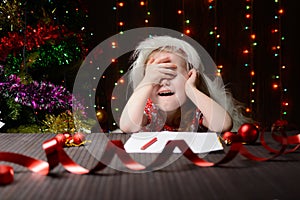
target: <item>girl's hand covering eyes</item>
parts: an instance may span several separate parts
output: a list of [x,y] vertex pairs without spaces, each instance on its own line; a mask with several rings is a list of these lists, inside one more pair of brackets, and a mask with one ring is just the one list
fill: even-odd
[[177,73],[176,71],[177,67],[175,64],[171,63],[169,57],[162,57],[164,58],[153,59],[155,58],[150,58],[146,64],[145,75],[143,79],[144,84],[150,84],[155,85],[160,84],[160,82],[164,79],[174,79],[172,78],[176,77]]

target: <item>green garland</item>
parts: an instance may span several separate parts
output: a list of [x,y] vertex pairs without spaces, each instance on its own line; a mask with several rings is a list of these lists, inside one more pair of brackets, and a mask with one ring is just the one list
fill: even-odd
[[5,66],[5,71],[6,75],[16,74],[20,74],[25,68],[35,70],[42,68],[59,67],[64,67],[81,59],[82,57],[82,51],[78,44],[71,39],[67,41],[63,41],[59,44],[55,45],[44,45],[38,48],[28,52],[27,53],[25,64],[24,68],[24,60],[22,54],[15,55],[9,54],[7,58],[7,62]]

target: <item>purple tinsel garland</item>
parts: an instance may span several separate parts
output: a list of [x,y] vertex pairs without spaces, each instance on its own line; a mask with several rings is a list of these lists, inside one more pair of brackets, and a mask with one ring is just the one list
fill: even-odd
[[34,81],[28,84],[24,84],[21,82],[21,78],[13,74],[5,78],[4,69],[0,64],[0,95],[2,96],[9,97],[13,98],[16,102],[26,106],[28,106],[34,109],[45,110],[50,112],[55,109],[71,109],[72,105],[72,100],[76,109],[84,113],[84,107],[79,103],[77,101],[75,106],[75,101],[71,93],[62,86],[55,86],[54,84],[45,82],[40,82]]

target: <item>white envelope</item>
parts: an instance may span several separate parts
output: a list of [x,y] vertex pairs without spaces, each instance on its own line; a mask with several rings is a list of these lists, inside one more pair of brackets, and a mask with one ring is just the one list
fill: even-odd
[[[131,153],[161,153],[168,141],[173,140],[183,140],[187,143],[191,150],[195,153],[205,153],[213,151],[223,150],[223,147],[221,143],[218,138],[217,133],[213,132],[175,132],[164,131],[160,132],[141,132],[132,134],[130,138],[126,142],[124,146],[126,152]],[[143,151],[142,147],[153,139],[153,138],[157,138],[157,140],[145,149]],[[181,153],[180,149],[176,147],[174,150],[174,153]]]

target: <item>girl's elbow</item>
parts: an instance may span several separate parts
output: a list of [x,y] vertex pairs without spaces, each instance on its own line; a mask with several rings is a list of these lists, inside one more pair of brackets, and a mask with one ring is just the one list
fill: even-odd
[[215,118],[215,119],[210,121],[206,121],[204,117],[204,119],[203,124],[204,122],[204,126],[207,125],[206,127],[211,131],[221,133],[229,131],[233,128],[233,121],[231,117],[227,112],[226,114],[219,118]]
[[133,126],[128,125],[120,124],[120,130],[121,128],[122,132],[127,133],[131,133],[138,132],[140,129],[140,127],[138,127],[131,125]]
[[120,124],[120,127],[119,127],[122,132],[125,133],[131,133],[131,131],[130,127]]
[[211,123],[211,127],[208,127],[211,131],[216,132],[222,133],[224,132],[231,131],[231,130],[233,126],[232,118],[228,115],[227,115],[222,119],[224,120],[220,120],[219,123]]
[[231,131],[231,130],[233,126],[233,122],[231,117],[229,117],[231,116],[227,114],[224,120],[223,126],[221,131],[219,132],[224,132]]

